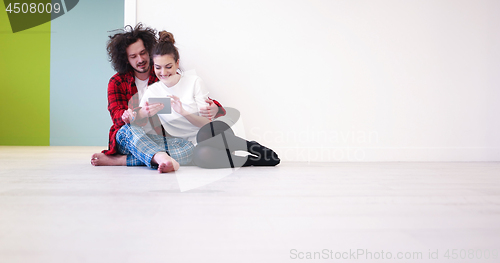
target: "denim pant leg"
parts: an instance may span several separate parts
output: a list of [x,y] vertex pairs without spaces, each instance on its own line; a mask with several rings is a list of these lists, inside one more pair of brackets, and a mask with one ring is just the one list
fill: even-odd
[[[146,134],[142,128],[134,125],[127,124],[122,126],[116,135],[116,139],[118,144],[120,153],[127,154],[127,165],[129,166],[136,165],[140,163],[146,165],[151,168],[156,169],[157,165],[153,165],[151,161],[154,155],[159,152],[165,152],[165,145],[163,141],[158,141],[158,143],[154,141]],[[129,157],[130,155],[135,158]]]

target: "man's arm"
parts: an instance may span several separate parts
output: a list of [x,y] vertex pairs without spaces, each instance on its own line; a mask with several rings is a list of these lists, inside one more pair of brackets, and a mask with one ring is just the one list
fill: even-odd
[[[108,87],[108,108],[114,125],[120,127],[130,122],[130,117],[126,123],[127,118],[123,118],[127,110],[137,109],[138,104],[139,104],[137,91],[135,94],[131,94],[135,91],[131,86],[132,85],[124,80],[122,76],[116,76],[111,78]],[[143,126],[147,124],[147,119],[140,120],[132,120],[136,125]]]
[[200,115],[204,117],[208,118],[211,120],[225,115],[226,113],[225,109],[223,107],[218,101],[209,98],[205,101],[209,105],[200,109]]
[[226,110],[223,107],[217,100],[213,100],[214,104],[218,107],[217,110],[217,112],[214,118],[220,117],[225,115],[226,114]]
[[125,82],[117,76],[115,76],[110,79],[108,86],[108,110],[110,114],[113,124],[119,127],[123,126],[125,123],[122,118],[124,111],[128,109],[128,103],[129,99],[127,95],[127,91],[125,87]]

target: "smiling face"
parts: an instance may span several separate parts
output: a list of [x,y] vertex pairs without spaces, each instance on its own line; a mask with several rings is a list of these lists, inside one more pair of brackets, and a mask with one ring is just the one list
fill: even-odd
[[128,60],[135,72],[136,76],[139,75],[149,73],[150,67],[150,59],[148,51],[146,49],[142,40],[138,39],[136,42],[128,46],[126,50],[127,52]]
[[175,61],[173,55],[167,54],[166,55],[162,55],[156,56],[153,57],[154,67],[155,73],[159,80],[163,82],[166,86],[171,86],[173,82],[173,79],[175,79],[177,74],[177,70],[179,67],[179,60]]

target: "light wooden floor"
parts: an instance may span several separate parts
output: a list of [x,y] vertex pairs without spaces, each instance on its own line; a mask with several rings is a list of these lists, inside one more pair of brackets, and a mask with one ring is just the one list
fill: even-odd
[[[500,262],[500,163],[330,163],[326,164],[284,163],[272,168],[259,167],[242,168],[236,171],[220,170],[229,175],[215,182],[189,191],[180,192],[176,176],[201,175],[209,171],[194,167],[182,167],[177,174],[159,174],[145,167],[94,167],[89,164],[91,154],[102,148],[90,147],[0,147],[0,263],[99,262],[302,262]],[[317,258],[313,260],[299,259],[309,256]],[[428,259],[437,256],[438,260]]]

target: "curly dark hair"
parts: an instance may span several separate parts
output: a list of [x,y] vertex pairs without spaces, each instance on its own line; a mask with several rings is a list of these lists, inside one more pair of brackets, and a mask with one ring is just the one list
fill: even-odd
[[119,29],[121,32],[115,34],[109,37],[107,44],[107,50],[109,58],[113,68],[120,74],[124,74],[134,69],[132,67],[129,63],[126,50],[128,46],[136,42],[140,39],[142,40],[147,51],[151,55],[152,50],[155,45],[157,41],[156,34],[156,30],[148,27],[145,27],[140,23],[133,28],[129,25],[124,28],[123,30]]

